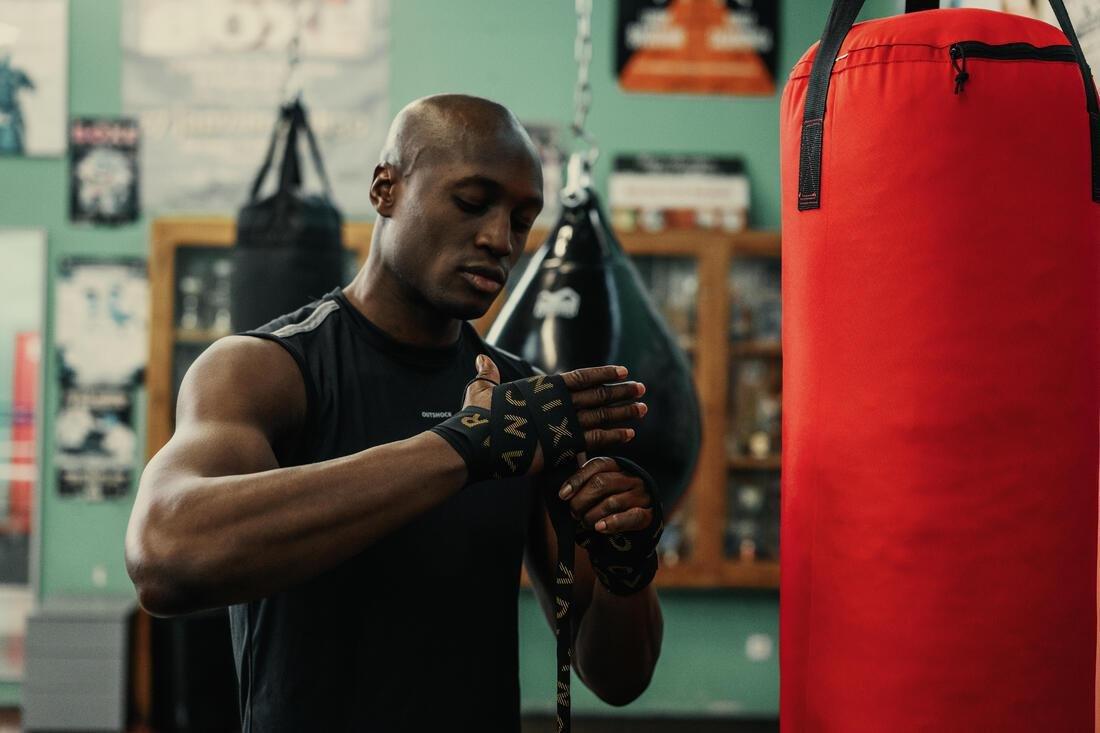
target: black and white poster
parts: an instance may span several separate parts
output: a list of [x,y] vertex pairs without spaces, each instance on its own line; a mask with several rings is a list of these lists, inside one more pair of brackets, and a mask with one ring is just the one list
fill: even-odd
[[58,492],[63,496],[99,500],[126,495],[133,484],[140,461],[134,410],[136,391],[143,381],[148,344],[147,327],[148,293],[145,261],[138,258],[101,259],[70,257],[60,261],[55,288],[55,334],[59,363],[59,412],[55,420],[55,466]]
[[135,221],[139,214],[138,181],[138,147],[139,133],[136,121],[127,119],[82,119],[73,119],[70,130],[70,220],[74,222],[88,222],[100,224],[121,224]]
[[[389,122],[389,0],[122,0],[122,93],[124,114],[137,118],[141,131],[141,201],[148,213],[224,214],[234,212],[244,202],[276,121],[280,104],[299,90],[308,109],[338,206],[351,218],[370,214],[369,173],[377,162]],[[296,37],[298,64],[290,75],[291,46]]]
[[66,0],[0,0],[0,156],[62,156],[66,146],[66,109],[68,90],[68,6]]

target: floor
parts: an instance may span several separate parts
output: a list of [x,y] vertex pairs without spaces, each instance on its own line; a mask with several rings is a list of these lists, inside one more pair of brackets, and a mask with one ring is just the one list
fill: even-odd
[[[575,718],[572,727],[574,733],[778,733],[779,727],[777,721],[740,721],[705,719],[617,720],[602,718]],[[521,733],[544,733],[556,730],[555,720],[552,716],[538,717],[532,716],[524,719]],[[20,733],[20,714],[18,709],[0,709],[0,733]]]
[[[779,733],[779,725],[777,721],[769,720],[761,721],[702,718],[675,718],[640,720],[630,719],[574,718],[572,726],[573,733]],[[522,733],[545,733],[556,730],[555,719],[549,715],[545,717],[526,717],[523,722]]]

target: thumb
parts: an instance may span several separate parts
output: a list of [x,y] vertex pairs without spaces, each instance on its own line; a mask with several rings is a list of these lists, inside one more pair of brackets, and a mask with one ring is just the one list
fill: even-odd
[[477,357],[476,363],[479,376],[482,376],[492,380],[500,384],[501,379],[499,371],[493,360],[486,355],[482,354]]

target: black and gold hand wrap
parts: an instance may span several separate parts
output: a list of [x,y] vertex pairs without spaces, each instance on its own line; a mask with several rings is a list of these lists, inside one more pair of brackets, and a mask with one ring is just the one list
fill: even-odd
[[571,395],[561,375],[542,375],[494,386],[490,410],[477,407],[465,408],[432,429],[451,444],[466,462],[470,483],[481,480],[526,475],[541,444],[545,465],[547,469],[570,464],[585,447],[583,431],[577,418]]
[[646,587],[653,579],[657,571],[658,562],[656,549],[663,530],[663,513],[654,480],[647,472],[635,463],[625,458],[613,457],[623,472],[634,475],[641,479],[650,497],[653,520],[647,528],[608,535],[581,527],[576,527],[576,542],[587,550],[594,571],[601,584],[611,592],[618,595],[631,595]]
[[545,501],[557,539],[558,553],[554,588],[557,677],[557,733],[569,733],[571,729],[571,668],[573,656],[574,616],[572,609],[575,559],[574,542],[587,549],[593,569],[599,580],[609,591],[618,595],[630,595],[646,587],[653,579],[657,570],[657,544],[663,530],[663,514],[654,480],[645,470],[630,460],[613,456],[621,471],[641,478],[650,497],[654,516],[650,526],[642,530],[606,535],[583,527],[582,522],[571,515],[568,503],[558,497],[558,487],[575,471],[566,467],[547,474]]

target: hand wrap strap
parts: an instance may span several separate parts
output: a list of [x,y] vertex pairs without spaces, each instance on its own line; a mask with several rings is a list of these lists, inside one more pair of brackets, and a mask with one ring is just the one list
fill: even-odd
[[524,475],[528,472],[536,454],[537,447],[541,444],[545,468],[575,464],[575,456],[585,450],[584,436],[573,405],[572,396],[560,375],[542,375],[497,385],[492,392],[491,411],[478,407],[467,407],[431,429],[449,442],[463,458],[467,466],[469,483],[482,480]]
[[640,477],[650,495],[654,518],[648,528],[608,536],[585,528],[580,521],[572,517],[568,504],[557,496],[558,487],[575,471],[575,467],[564,468],[548,473],[545,490],[545,502],[557,538],[558,556],[555,571],[555,620],[557,675],[557,733],[571,733],[571,674],[574,616],[572,612],[575,557],[574,541],[587,549],[593,569],[601,583],[616,595],[628,595],[639,591],[651,582],[657,570],[656,547],[663,530],[663,513],[654,479],[636,463],[623,458],[613,457],[622,471]]
[[645,470],[630,460],[619,457],[612,457],[623,472],[640,477],[650,497],[654,518],[647,528],[608,535],[578,527],[576,531],[576,542],[586,549],[597,578],[609,591],[617,595],[630,595],[649,585],[657,572],[658,562],[656,549],[664,527],[662,509],[654,480]]

